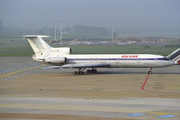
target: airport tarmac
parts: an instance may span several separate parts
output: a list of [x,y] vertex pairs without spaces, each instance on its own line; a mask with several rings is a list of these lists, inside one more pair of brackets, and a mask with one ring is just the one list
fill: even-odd
[[21,119],[35,120],[38,119],[61,119],[82,120],[99,120],[103,119],[118,120],[146,119],[153,120],[165,119],[178,120],[180,119],[180,66],[175,66],[164,68],[157,68],[153,69],[153,73],[147,79],[147,69],[131,69],[127,68],[119,69],[98,69],[98,74],[73,75],[73,69],[40,69],[43,65],[32,61],[31,57],[0,57],[0,119],[10,120]]

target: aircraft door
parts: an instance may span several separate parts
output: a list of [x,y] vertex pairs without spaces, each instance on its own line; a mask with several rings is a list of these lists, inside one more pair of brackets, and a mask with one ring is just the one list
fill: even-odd
[[91,58],[91,62],[98,62],[98,58],[97,58],[93,57],[95,58]]
[[119,62],[119,58],[116,58],[116,62],[118,65]]
[[140,58],[138,56],[137,60],[137,63],[140,63]]
[[120,62],[119,58],[116,58],[116,66],[119,66],[119,62]]
[[137,59],[137,64],[140,65],[140,61],[141,63],[139,56]]

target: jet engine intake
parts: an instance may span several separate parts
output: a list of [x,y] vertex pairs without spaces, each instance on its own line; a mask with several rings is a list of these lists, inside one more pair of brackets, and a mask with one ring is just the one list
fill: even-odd
[[52,63],[61,64],[66,62],[67,60],[67,58],[65,57],[51,57],[47,58],[43,61],[47,63]]

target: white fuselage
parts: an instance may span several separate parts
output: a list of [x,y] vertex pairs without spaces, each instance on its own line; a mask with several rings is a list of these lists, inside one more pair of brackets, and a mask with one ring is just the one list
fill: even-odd
[[[60,55],[56,54],[56,56],[47,56],[50,57],[66,57],[67,60],[66,63],[60,64],[53,64],[49,63],[52,65],[57,65],[74,64],[78,64],[95,63],[93,64],[100,63],[105,63],[110,65],[107,67],[114,68],[148,68],[165,67],[170,66],[175,64],[173,61],[166,59],[166,57],[158,55],[148,54],[104,54],[106,55],[100,54],[82,55]],[[35,59],[34,60],[39,62],[43,62],[45,58],[38,58],[38,57]]]

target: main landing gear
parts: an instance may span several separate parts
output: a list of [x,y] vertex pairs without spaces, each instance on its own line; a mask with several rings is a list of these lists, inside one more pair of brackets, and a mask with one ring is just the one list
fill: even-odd
[[93,69],[91,70],[87,70],[87,73],[97,73],[97,70]]
[[152,74],[152,68],[150,68],[150,71],[149,69],[148,74]]
[[78,70],[80,71],[74,71],[73,74],[76,75],[83,75],[84,74],[83,70],[86,68],[79,68]]
[[[76,75],[84,75],[84,72],[82,71],[86,68],[79,68],[78,71],[74,71],[73,74]],[[87,73],[97,73],[97,72],[96,68],[92,68],[91,70],[87,70]]]
[[74,71],[73,74],[76,75],[83,75],[85,73],[82,71]]

